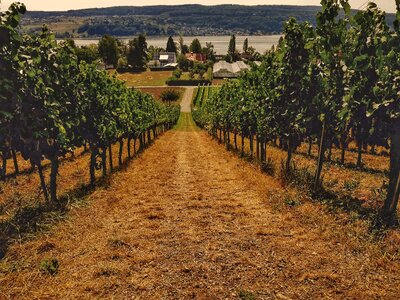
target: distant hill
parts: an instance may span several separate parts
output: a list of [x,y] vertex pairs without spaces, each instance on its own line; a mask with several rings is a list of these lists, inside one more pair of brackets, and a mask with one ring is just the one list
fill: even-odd
[[[199,5],[178,5],[174,6],[152,6],[138,7],[128,6],[74,10],[62,12],[52,12],[32,11],[27,13],[23,23],[25,31],[32,32],[38,31],[43,23],[48,23],[52,30],[56,31],[58,35],[93,36],[100,36],[106,34],[110,34],[118,36],[130,36],[145,33],[149,35],[225,35],[229,34],[260,35],[278,33],[282,32],[282,24],[290,17],[295,17],[299,22],[308,21],[315,25],[315,16],[320,10],[320,6],[301,6],[271,5],[253,6],[231,5],[204,6]],[[393,22],[394,14],[388,16],[389,24]]]

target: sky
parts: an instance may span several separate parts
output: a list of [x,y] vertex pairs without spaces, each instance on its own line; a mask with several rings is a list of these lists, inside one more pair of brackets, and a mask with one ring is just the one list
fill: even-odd
[[[29,11],[30,10],[41,10],[50,11],[88,8],[118,6],[133,6],[164,5],[167,3],[168,5],[189,4],[194,4],[195,2],[184,0],[171,0],[166,2],[159,0],[148,0],[139,2],[131,0],[63,0],[50,1],[48,0],[18,0],[21,2],[25,3]],[[320,5],[320,0],[241,0],[237,1],[213,0],[203,0],[201,4],[206,5],[229,4],[258,5],[280,4],[283,5]],[[395,12],[395,0],[375,0],[379,7],[387,12]],[[350,0],[350,3],[353,8],[357,9],[365,6],[368,1],[366,0]],[[14,1],[10,0],[1,0],[0,9],[2,10],[6,9]]]

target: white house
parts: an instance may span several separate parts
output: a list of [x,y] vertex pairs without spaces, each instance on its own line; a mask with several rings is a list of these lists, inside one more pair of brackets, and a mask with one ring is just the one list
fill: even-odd
[[167,64],[176,63],[176,54],[173,52],[158,52],[160,53],[155,53],[152,60],[159,61],[160,66],[163,66]]
[[152,60],[147,64],[150,69],[153,70],[172,70],[177,68],[179,66],[178,65],[175,52],[161,52],[159,53],[155,53]]

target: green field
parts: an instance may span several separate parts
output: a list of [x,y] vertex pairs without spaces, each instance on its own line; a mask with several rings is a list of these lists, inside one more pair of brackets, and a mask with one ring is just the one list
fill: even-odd
[[[145,72],[132,73],[134,72],[117,73],[117,78],[126,82],[127,86],[133,87],[140,86],[166,86],[166,80],[172,76],[172,71],[143,71]],[[115,69],[110,72],[115,73]]]

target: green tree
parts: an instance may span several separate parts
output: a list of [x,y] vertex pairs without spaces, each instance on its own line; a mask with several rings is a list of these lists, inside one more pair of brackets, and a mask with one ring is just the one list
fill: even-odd
[[188,46],[187,45],[183,45],[181,49],[181,53],[184,54],[189,53],[189,49],[190,50]]
[[115,38],[109,35],[104,35],[100,40],[98,46],[98,48],[99,54],[102,59],[106,65],[111,65],[116,66],[119,57],[119,53],[117,41]]
[[147,50],[147,59],[149,60],[153,60],[155,54],[158,53],[167,51],[165,49],[160,47],[156,47],[152,45],[150,45]]
[[172,52],[177,53],[177,48],[175,43],[172,37],[173,36],[169,36],[167,43],[166,50],[168,52]]
[[248,44],[248,39],[247,37],[244,41],[243,46],[243,52],[246,53],[248,52],[249,45]]
[[129,42],[127,59],[129,65],[136,69],[142,69],[144,68],[147,61],[147,44],[146,39],[144,35],[140,34],[137,38],[135,38]]
[[179,55],[177,59],[177,62],[180,69],[184,71],[188,71],[190,67],[194,66],[193,65],[193,62],[188,60],[185,56],[186,55]]
[[202,53],[205,54],[207,59],[213,61],[215,61],[215,56],[214,45],[210,42],[206,42],[206,47],[204,48],[203,49]]
[[228,48],[228,56],[234,61],[236,61],[235,57],[236,51],[236,39],[235,35],[232,35],[230,39],[230,40]]
[[180,69],[175,69],[173,72],[173,77],[177,78],[178,79],[180,78],[182,74],[182,70]]
[[180,33],[179,38],[179,47],[180,53],[184,55],[185,54],[189,52],[189,48],[188,46],[184,44],[183,36]]
[[202,47],[200,42],[196,37],[192,42],[189,49],[190,49],[190,52],[197,53],[201,53],[202,51]]
[[93,44],[93,45],[84,46],[80,47],[77,47],[75,51],[79,62],[84,61],[90,64],[97,60],[99,57],[98,49],[97,45]]

